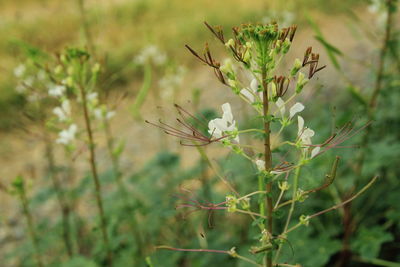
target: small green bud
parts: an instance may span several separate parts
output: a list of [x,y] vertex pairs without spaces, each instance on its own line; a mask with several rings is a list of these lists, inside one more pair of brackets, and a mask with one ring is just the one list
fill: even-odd
[[55,75],[56,74],[58,74],[62,73],[63,67],[61,65],[57,65],[54,70]]
[[305,215],[301,215],[299,219],[301,224],[306,226],[310,225],[309,224],[310,217]]
[[232,195],[227,195],[226,198],[227,211],[231,213],[236,212],[237,206],[238,201],[236,197]]
[[277,95],[277,88],[275,83],[273,82],[271,82],[270,85],[271,90],[272,94],[272,96],[274,99]]
[[95,63],[93,67],[92,68],[92,73],[98,73],[100,71],[100,67],[101,68],[99,63]]
[[237,248],[233,247],[229,250],[228,254],[232,257],[234,257],[234,258],[238,256],[237,251],[236,253],[236,249]]
[[225,46],[228,48],[232,47],[230,46],[234,47],[235,45],[235,43],[233,39],[229,39],[228,42],[225,43]]
[[301,72],[299,72],[296,86],[296,93],[299,94],[302,90],[305,84],[306,85],[308,83],[309,79],[304,77],[306,76]]
[[279,189],[283,191],[287,191],[290,187],[290,186],[287,181],[282,181],[284,182],[279,182],[278,185]]
[[308,196],[309,195],[306,195],[302,189],[298,189],[296,193],[296,200],[300,202],[304,202],[305,200]]
[[282,45],[282,53],[285,54],[287,53],[290,48],[291,44],[290,40],[287,38],[286,38]]
[[297,57],[294,62],[294,65],[291,71],[291,76],[293,77],[298,73],[302,66],[302,63]]

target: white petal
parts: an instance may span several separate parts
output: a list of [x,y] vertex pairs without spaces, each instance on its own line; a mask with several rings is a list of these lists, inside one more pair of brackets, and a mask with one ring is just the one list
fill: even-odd
[[282,118],[283,118],[286,110],[285,106],[285,102],[282,100],[283,99],[279,97],[277,101],[276,100],[276,105],[278,108],[280,112]]
[[292,118],[295,114],[300,112],[304,110],[304,105],[299,102],[295,103],[290,109],[290,116],[288,117]]
[[252,79],[252,80],[250,84],[250,89],[254,92],[256,93],[258,90],[258,83],[257,79]]
[[241,90],[240,93],[247,98],[250,102],[254,102],[254,95],[250,92],[249,91],[249,90],[245,88]]
[[320,151],[320,147],[315,147],[311,152],[311,158],[314,158]]
[[259,159],[255,161],[255,163],[259,171],[264,171],[265,169],[265,162],[266,161],[262,160]]
[[304,119],[300,116],[296,117],[298,118],[298,135],[302,134],[302,133],[304,126]]
[[227,122],[232,123],[233,121],[233,115],[231,111],[231,107],[229,103],[226,103],[222,105],[223,115],[222,119],[226,121]]

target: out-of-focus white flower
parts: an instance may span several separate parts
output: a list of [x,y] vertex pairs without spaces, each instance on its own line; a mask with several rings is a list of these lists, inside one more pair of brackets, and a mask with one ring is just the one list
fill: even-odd
[[46,72],[42,70],[39,70],[37,74],[37,78],[38,80],[43,81],[45,80],[47,76],[46,77]]
[[[231,111],[231,107],[229,103],[226,103],[222,105],[223,114],[222,118],[219,118],[211,120],[208,125],[209,130],[208,131],[211,135],[217,138],[221,138],[224,134],[226,132],[231,132],[235,130],[236,130],[236,123],[234,119],[233,120],[233,115]],[[233,139],[237,142],[239,142],[239,136],[235,135],[237,136]]]
[[86,99],[89,105],[90,110],[91,109],[97,106],[98,102],[99,102],[98,97],[98,93],[96,92],[92,92],[86,95]]
[[35,80],[34,77],[31,76],[27,77],[27,78],[23,80],[23,84],[24,84],[29,87],[31,87],[33,84]]
[[15,89],[17,92],[21,94],[25,93],[27,88],[25,88],[27,87],[21,84],[18,84]]
[[249,88],[244,88],[239,92],[248,99],[251,103],[255,102],[255,96],[259,95],[260,99],[262,99],[262,92],[258,92],[258,83],[257,79],[253,78],[251,82]]
[[263,23],[270,23],[271,21],[278,20],[280,26],[281,24],[282,26],[283,27],[288,27],[293,24],[293,23],[295,19],[295,14],[289,11],[278,11],[272,10],[274,11],[270,11],[268,16],[263,17],[262,20]]
[[260,159],[259,159],[255,161],[255,163],[257,167],[257,168],[261,173],[261,171],[265,171],[265,161]]
[[166,62],[167,58],[166,54],[160,51],[158,47],[154,45],[150,45],[146,47],[145,47],[134,60],[136,63],[142,65],[150,61],[157,65],[162,65]]
[[39,94],[35,92],[31,92],[28,96],[27,94],[27,100],[30,102],[36,102],[40,100],[41,98]]
[[378,13],[381,9],[381,2],[383,1],[377,0],[371,0],[371,2],[367,9],[370,13],[374,14]]
[[304,108],[305,108],[303,104],[299,102],[295,103],[290,109],[289,116],[290,119],[293,118],[294,115],[304,110]]
[[65,145],[69,145],[75,138],[77,131],[77,125],[75,124],[71,124],[68,129],[64,130],[63,130],[60,132],[59,133],[58,139],[56,139],[56,143]]
[[26,66],[23,64],[18,65],[15,69],[14,67],[14,73],[15,77],[20,78],[25,74],[26,70]]
[[66,121],[70,118],[71,114],[71,110],[70,103],[68,100],[64,100],[61,105],[61,107],[57,107],[53,109],[53,114],[54,114],[58,117],[59,121]]
[[106,108],[99,107],[99,108],[94,109],[93,113],[94,113],[95,118],[99,120],[103,120],[104,119],[109,120],[113,117],[115,116],[116,112],[114,111],[107,111]]
[[65,91],[66,91],[66,87],[63,85],[51,85],[48,91],[48,93],[50,96],[59,97],[63,96]]
[[181,66],[180,66],[173,72],[167,73],[164,77],[159,80],[159,86],[162,90],[161,91],[161,95],[164,99],[171,98],[173,95],[176,89],[177,89],[183,84],[184,76],[186,72],[185,68]]

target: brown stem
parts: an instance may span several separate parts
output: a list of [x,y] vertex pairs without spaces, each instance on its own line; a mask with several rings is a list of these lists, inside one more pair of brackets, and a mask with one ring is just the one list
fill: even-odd
[[[268,95],[268,90],[267,86],[268,86],[266,79],[267,79],[267,73],[265,63],[262,68],[262,76],[263,98],[263,104],[264,126],[264,132],[265,136],[264,143],[264,150],[265,170],[270,171],[272,167],[272,157],[270,141],[270,121],[268,117],[269,108]],[[271,194],[272,188],[272,182],[268,181],[266,185],[266,214],[267,218],[266,227],[269,233],[272,235],[273,225],[272,218],[273,206],[273,202]],[[267,267],[272,267],[272,253],[267,251],[266,257],[266,261]]]
[[101,224],[101,228],[103,239],[103,241],[107,251],[107,257],[108,265],[112,267],[112,253],[107,232],[107,224],[103,206],[103,202],[101,192],[101,186],[98,174],[96,162],[95,150],[95,146],[91,124],[90,117],[88,109],[85,89],[81,86],[79,86],[80,91],[82,100],[82,106],[83,110],[86,129],[89,145],[89,157],[90,155],[89,161],[91,168],[92,175],[95,187],[95,195],[100,217]]

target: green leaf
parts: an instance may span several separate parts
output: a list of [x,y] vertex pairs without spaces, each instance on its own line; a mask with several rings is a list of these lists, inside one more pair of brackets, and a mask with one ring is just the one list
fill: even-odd
[[79,267],[83,266],[88,267],[98,267],[98,265],[93,261],[84,257],[80,256],[75,256],[77,257],[74,257],[60,265],[62,267]]
[[368,259],[377,258],[379,255],[380,249],[383,243],[394,240],[391,233],[385,232],[383,228],[379,226],[374,226],[370,228],[363,227],[359,230],[354,240],[351,245],[352,249],[356,252],[363,258]]
[[356,87],[352,85],[348,85],[347,88],[346,88],[353,98],[363,106],[366,107],[368,106],[368,103],[366,99],[361,94],[359,88]]

